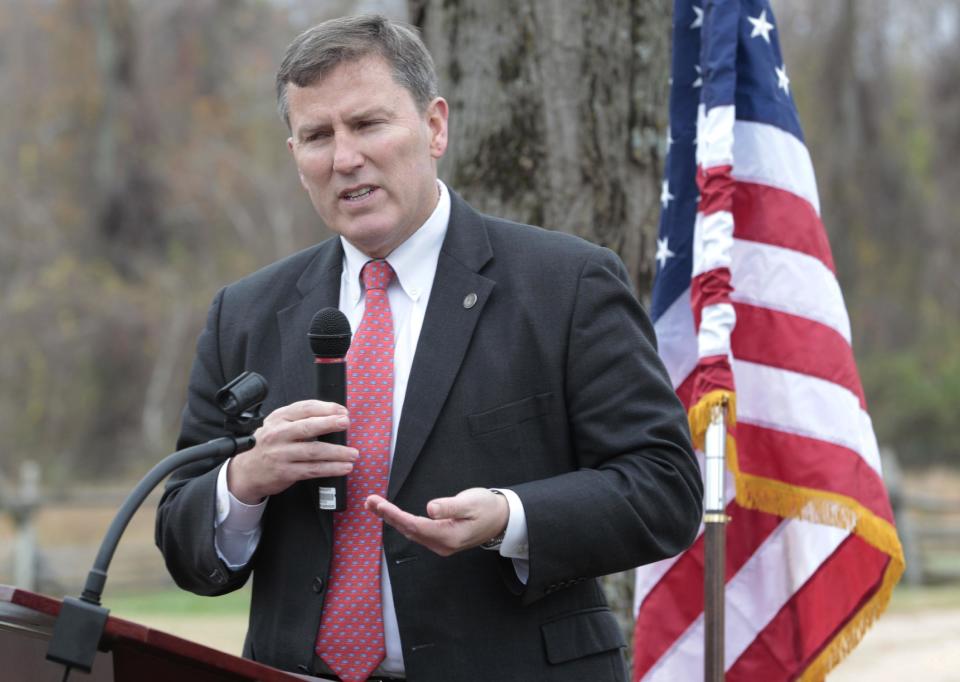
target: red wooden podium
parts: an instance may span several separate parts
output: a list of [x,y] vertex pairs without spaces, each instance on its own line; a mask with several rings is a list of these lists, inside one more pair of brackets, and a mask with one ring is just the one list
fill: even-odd
[[[102,651],[98,651],[92,672],[88,675],[76,670],[70,672],[69,682],[234,682],[258,680],[265,682],[297,682],[305,678],[203,646],[145,626],[110,616],[100,642]],[[0,678],[6,682],[61,682],[65,667],[45,659],[48,644],[61,604],[61,600],[0,584]]]

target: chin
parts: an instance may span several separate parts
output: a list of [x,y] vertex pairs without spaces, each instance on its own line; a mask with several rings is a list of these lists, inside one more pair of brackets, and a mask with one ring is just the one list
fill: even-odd
[[379,252],[388,246],[392,237],[389,230],[382,226],[375,227],[367,226],[360,228],[352,226],[338,233],[342,235],[352,244],[371,257],[383,257],[388,254]]

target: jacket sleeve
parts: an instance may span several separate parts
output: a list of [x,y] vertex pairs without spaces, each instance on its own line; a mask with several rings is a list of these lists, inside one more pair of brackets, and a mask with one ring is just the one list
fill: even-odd
[[[155,541],[164,557],[168,570],[176,583],[182,588],[201,595],[218,595],[237,589],[245,583],[250,573],[249,562],[243,570],[231,571],[216,553],[214,542],[214,524],[216,512],[216,486],[218,470],[224,459],[211,457],[180,468],[168,479],[156,516]],[[213,300],[204,329],[199,336],[177,448],[181,449],[224,435],[223,415],[212,400],[216,391],[227,382],[220,358],[219,343],[220,314],[225,290],[221,290]]]
[[604,249],[586,261],[581,271],[568,334],[565,386],[569,430],[578,469],[561,475],[511,486],[522,499],[528,526],[530,573],[522,598],[527,603],[582,580],[627,569],[676,555],[694,541],[702,518],[702,481],[690,440],[686,415],[658,356],[652,324],[631,291],[624,265],[611,251]]

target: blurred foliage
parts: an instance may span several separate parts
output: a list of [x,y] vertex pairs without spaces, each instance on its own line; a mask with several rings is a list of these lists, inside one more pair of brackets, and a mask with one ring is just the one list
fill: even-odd
[[860,363],[862,378],[869,391],[869,407],[880,443],[895,443],[900,460],[905,463],[940,464],[956,465],[957,435],[952,431],[955,427],[955,411],[960,403],[960,346],[947,340],[960,338],[960,325],[955,319],[926,324],[922,331],[924,336],[908,347],[897,351],[865,354]]
[[960,175],[952,157],[960,141],[960,99],[953,84],[960,75],[960,5],[944,0],[918,0],[907,4],[886,0],[842,0],[828,4],[778,0],[774,5],[794,94],[817,175],[824,223],[830,236],[838,276],[850,314],[854,346],[874,427],[881,444],[894,449],[905,467],[916,468],[941,463],[957,464],[960,442],[954,435],[953,409],[960,394],[960,346],[954,342],[960,331],[960,280],[956,261],[960,248]]
[[[299,185],[285,146],[287,132],[274,111],[273,75],[284,48],[299,30],[350,8],[349,2],[310,3],[305,0],[48,0],[6,0],[0,4],[0,318],[0,429],[4,444],[0,475],[13,478],[18,461],[29,458],[44,463],[46,482],[139,473],[172,448],[197,332],[216,288],[266,263],[327,236]],[[960,216],[960,172],[951,155],[960,145],[960,48],[957,5],[943,0],[844,0],[826,4],[781,0],[775,3],[779,33],[819,182],[824,216],[851,315],[855,343],[874,424],[882,442],[897,449],[906,467],[957,460],[952,409],[960,395],[960,349],[954,341],[960,324],[960,278],[956,269]]]
[[0,200],[0,326],[4,331],[0,367],[0,431],[7,449],[0,461],[0,474],[13,478],[18,461],[28,458],[44,463],[47,483],[99,476],[136,475],[172,448],[196,336],[215,290],[224,283],[327,235],[301,190],[285,145],[287,133],[274,108],[273,74],[286,43],[303,28],[342,12],[345,4],[216,0],[152,2],[132,0],[51,1],[5,0],[0,6]]

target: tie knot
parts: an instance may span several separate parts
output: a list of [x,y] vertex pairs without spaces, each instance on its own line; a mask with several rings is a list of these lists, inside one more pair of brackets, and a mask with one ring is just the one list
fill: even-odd
[[367,290],[376,289],[386,289],[396,274],[386,260],[370,260],[362,267],[361,278]]

